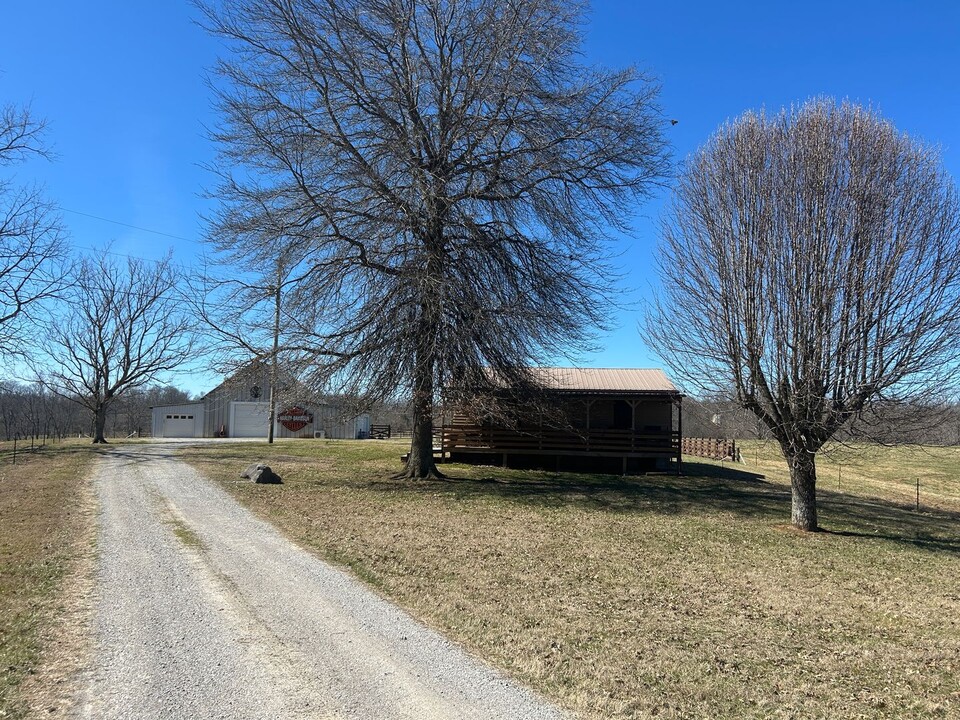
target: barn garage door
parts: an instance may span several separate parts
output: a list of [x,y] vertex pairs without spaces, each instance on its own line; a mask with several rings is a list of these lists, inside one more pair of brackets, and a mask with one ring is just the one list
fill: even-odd
[[230,435],[234,437],[257,437],[266,438],[267,434],[269,410],[267,403],[233,402],[231,409],[232,421]]
[[168,414],[164,416],[162,434],[163,437],[177,438],[195,436],[195,420],[193,414]]

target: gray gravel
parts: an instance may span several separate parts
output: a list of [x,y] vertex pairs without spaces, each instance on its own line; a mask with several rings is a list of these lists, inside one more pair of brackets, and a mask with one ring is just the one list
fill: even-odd
[[115,448],[100,463],[96,485],[100,507],[98,594],[95,604],[95,662],[86,683],[80,717],[101,720],[116,718],[217,719],[354,718],[364,720],[459,718],[548,719],[564,716],[529,691],[515,685],[359,584],[355,579],[300,549],[172,455],[173,444]]

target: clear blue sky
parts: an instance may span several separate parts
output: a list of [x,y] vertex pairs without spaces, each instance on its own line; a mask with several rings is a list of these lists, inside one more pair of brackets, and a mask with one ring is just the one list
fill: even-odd
[[[223,48],[192,22],[197,13],[186,0],[44,0],[6,3],[0,57],[0,102],[28,103],[50,122],[49,140],[58,156],[54,163],[31,163],[16,170],[19,178],[43,181],[51,198],[62,206],[73,244],[82,250],[113,241],[113,251],[154,259],[173,247],[177,261],[191,265],[201,252],[201,191],[213,181],[201,167],[214,156],[203,128],[215,122],[203,76]],[[945,164],[955,179],[960,178],[960,3],[955,0],[825,2],[595,1],[588,28],[587,60],[613,66],[635,64],[659,79],[664,116],[680,121],[666,130],[677,162],[706,140],[718,125],[750,108],[776,109],[822,93],[871,104],[904,131],[942,147]],[[621,262],[631,288],[614,288],[618,296],[640,300],[649,289],[661,197],[640,208],[632,237],[623,239]],[[591,366],[649,366],[657,363],[639,343],[636,312],[623,312],[619,330],[600,340],[604,351],[583,358]],[[193,392],[209,390],[218,379],[200,372],[174,381]],[[169,237],[86,217],[78,212],[175,236]]]

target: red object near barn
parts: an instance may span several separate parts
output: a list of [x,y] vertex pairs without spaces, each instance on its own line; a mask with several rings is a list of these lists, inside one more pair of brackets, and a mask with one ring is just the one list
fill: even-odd
[[313,423],[313,415],[300,406],[294,406],[285,410],[277,416],[277,420],[286,428],[292,432],[296,432]]

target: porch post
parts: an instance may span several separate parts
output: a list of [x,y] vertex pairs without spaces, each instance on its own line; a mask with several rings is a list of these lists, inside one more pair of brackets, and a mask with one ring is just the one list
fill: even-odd
[[682,396],[677,399],[678,415],[678,426],[677,449],[677,476],[681,475],[682,469],[682,441],[683,437],[682,428]]
[[586,402],[586,450],[588,453],[591,448],[591,433],[590,410],[593,403],[592,399],[584,401]]

